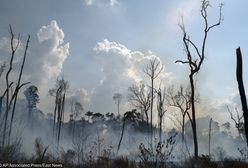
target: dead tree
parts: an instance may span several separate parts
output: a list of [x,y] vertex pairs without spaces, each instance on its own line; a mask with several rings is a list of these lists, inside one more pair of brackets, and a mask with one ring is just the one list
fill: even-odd
[[19,91],[22,87],[28,84],[30,82],[24,83],[21,82],[24,67],[26,59],[27,52],[30,38],[30,35],[28,35],[28,38],[26,42],[26,46],[24,51],[24,55],[22,61],[21,68],[20,68],[16,84],[14,88],[14,92],[11,92],[10,90],[11,86],[16,82],[11,81],[13,82],[10,81],[9,77],[13,69],[13,63],[15,56],[17,50],[20,44],[20,35],[18,35],[17,42],[15,45],[15,36],[13,32],[12,27],[10,24],[9,26],[11,38],[10,41],[11,55],[8,69],[5,76],[6,86],[6,88],[2,96],[1,97],[1,101],[6,95],[6,101],[4,117],[3,136],[2,142],[2,146],[6,145],[5,144],[6,137],[7,133],[7,129],[9,117],[9,112],[11,116],[11,117],[9,125],[8,139],[8,143],[9,145],[13,122],[15,111],[16,104]]
[[4,62],[0,67],[0,77],[1,77],[6,67],[6,63]]
[[11,88],[11,87],[13,84],[13,82],[10,83],[8,88],[6,88],[4,92],[0,98],[0,118],[2,114],[2,105],[3,99],[5,96],[7,92],[7,89]]
[[[7,90],[5,90],[3,95],[1,96],[0,97],[0,118],[2,114],[2,102],[4,95],[5,97],[6,91]],[[7,64],[3,63],[0,68],[0,77],[1,77],[6,67],[6,65]]]
[[[196,128],[197,128],[196,124],[196,120],[195,99],[195,75],[199,73],[201,66],[205,59],[205,51],[207,38],[209,31],[215,27],[220,25],[222,20],[222,8],[223,4],[220,4],[219,9],[219,18],[217,23],[212,25],[209,25],[208,21],[208,17],[207,10],[210,5],[209,1],[207,0],[203,0],[201,6],[201,15],[203,19],[204,23],[204,33],[202,43],[200,48],[198,47],[196,43],[192,41],[186,31],[183,21],[182,22],[179,26],[181,29],[183,33],[183,42],[185,49],[187,60],[186,61],[178,60],[175,62],[178,63],[186,64],[189,66],[190,70],[189,76],[191,92],[191,107],[192,125],[194,144],[194,155],[197,159],[198,155],[198,150],[197,133]],[[196,57],[194,57],[194,54],[196,54]]]
[[58,144],[59,144],[61,131],[62,124],[64,120],[64,108],[65,102],[66,92],[69,86],[68,85],[68,81],[67,81],[62,77],[61,79],[57,79],[56,86],[56,88],[52,89],[49,90],[49,94],[54,97],[55,97],[54,117],[53,130],[53,135],[56,135],[56,139]]
[[70,120],[70,129],[72,137],[73,140],[74,138],[76,124],[76,120],[82,113],[84,109],[81,103],[77,101],[75,103],[75,101],[73,98],[70,103],[71,109],[71,114],[69,115],[70,119],[69,122]]
[[162,93],[161,88],[159,88],[159,90],[157,92],[157,105],[158,117],[159,133],[159,141],[161,144],[162,140],[162,130],[163,118],[166,111],[167,111],[165,107],[165,96],[166,98],[165,89]]
[[27,52],[30,38],[30,35],[28,35],[28,39],[27,40],[25,49],[23,58],[19,74],[17,83],[15,87],[13,96],[12,97],[11,101],[15,101],[13,103],[12,113],[11,116],[10,127],[8,139],[8,145],[9,143],[10,137],[11,135],[13,122],[15,111],[16,104],[19,91],[22,87],[30,83],[31,82],[21,83],[21,82],[23,71],[26,59]]
[[152,58],[146,66],[143,71],[144,71],[144,73],[148,76],[150,80],[151,95],[151,99],[150,116],[150,128],[151,138],[150,136],[151,140],[151,146],[152,148],[153,131],[153,111],[154,95],[154,83],[155,79],[159,76],[163,69],[163,67],[157,58]]
[[234,122],[235,123],[235,127],[237,130],[240,137],[243,133],[244,135],[245,130],[244,132],[244,122],[242,121],[243,119],[243,115],[240,116],[240,115],[237,108],[235,108],[236,113],[236,117],[233,116],[233,113],[227,105],[227,109],[229,113],[231,118]]
[[239,92],[242,106],[244,121],[244,125],[246,137],[246,142],[248,147],[248,112],[246,96],[244,87],[243,83],[242,64],[242,56],[240,48],[237,48],[236,52],[237,58],[237,63],[236,76],[238,84]]
[[151,95],[151,91],[146,89],[144,84],[142,83],[139,84],[141,85],[134,85],[128,88],[129,93],[128,94],[128,99],[131,104],[136,108],[140,109],[141,111],[141,116],[143,120],[143,115],[145,115],[145,118],[147,126],[147,131],[149,134],[149,117],[148,112],[151,106],[151,99],[152,99]]
[[122,100],[122,94],[120,93],[115,93],[113,96],[113,100],[114,100],[116,105],[117,105],[118,112],[118,116],[120,116],[120,104]]
[[209,141],[208,148],[209,156],[210,158],[211,146],[211,135],[212,127],[211,129],[212,123],[212,118],[210,118],[209,127]]
[[[179,121],[181,126],[182,138],[183,143],[185,139],[185,124],[186,116],[188,116],[190,122],[192,123],[192,119],[189,113],[189,111],[191,107],[191,94],[190,87],[185,87],[181,85],[178,91],[174,91],[174,88],[172,87],[169,88],[167,92],[166,99],[168,107],[169,106],[174,107],[179,109],[182,117],[181,122]],[[199,100],[199,95],[195,98],[195,102],[198,102]]]

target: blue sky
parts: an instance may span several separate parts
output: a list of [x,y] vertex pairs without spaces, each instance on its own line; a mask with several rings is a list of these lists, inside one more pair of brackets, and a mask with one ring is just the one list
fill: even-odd
[[[105,112],[114,111],[116,107],[112,99],[114,92],[121,92],[125,95],[128,86],[135,81],[134,76],[124,76],[126,70],[135,70],[136,65],[132,61],[136,63],[134,59],[129,59],[127,55],[135,57],[138,51],[146,58],[152,55],[158,56],[165,66],[164,79],[170,79],[168,84],[178,83],[187,83],[188,66],[176,65],[174,60],[186,58],[183,51],[182,38],[182,33],[177,25],[181,15],[184,17],[186,29],[189,33],[192,40],[196,41],[197,45],[201,42],[203,30],[200,14],[200,3],[195,0],[158,0],[154,1],[146,0],[75,0],[71,1],[65,0],[1,0],[0,5],[0,43],[7,43],[3,38],[9,37],[8,24],[12,24],[14,31],[21,34],[24,41],[27,33],[31,34],[30,53],[29,57],[33,57],[25,71],[26,79],[40,87],[41,101],[40,108],[48,112],[52,105],[47,95],[48,89],[53,87],[56,76],[63,75],[70,81],[70,96],[75,97],[85,103],[86,109]],[[248,86],[248,50],[246,46],[248,42],[248,24],[245,19],[248,14],[246,0],[230,0],[226,1],[210,0],[212,6],[209,10],[209,23],[215,23],[218,19],[218,4],[224,2],[223,13],[224,19],[220,26],[210,32],[206,50],[207,58],[204,63],[198,78],[198,87],[202,100],[202,104],[219,106],[220,104],[231,103],[238,90],[235,77],[235,69],[236,63],[235,49],[240,45],[243,53],[244,69],[244,83]],[[4,60],[8,55],[6,51],[0,58]],[[112,70],[123,74],[119,76],[113,73]],[[128,54],[119,54],[124,50],[128,50]],[[107,70],[112,65],[113,69]],[[35,77],[29,76],[35,73]]]

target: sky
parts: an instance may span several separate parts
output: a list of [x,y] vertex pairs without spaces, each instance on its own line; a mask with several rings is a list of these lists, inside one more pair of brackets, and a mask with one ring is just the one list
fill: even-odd
[[[48,95],[48,90],[53,88],[57,77],[62,76],[69,81],[70,88],[68,92],[68,99],[75,98],[83,104],[86,111],[90,110],[96,112],[116,112],[117,108],[112,98],[114,93],[119,92],[125,97],[129,86],[145,79],[142,70],[145,65],[151,58],[155,57],[164,64],[164,69],[158,81],[166,86],[182,84],[188,85],[188,66],[175,64],[176,60],[186,58],[183,48],[182,38],[183,34],[178,25],[183,15],[186,30],[194,42],[200,47],[203,33],[203,21],[200,15],[200,1],[194,0],[158,0],[154,1],[146,0],[75,0],[71,1],[65,0],[0,0],[0,63],[7,62],[10,56],[9,49],[9,24],[11,24],[15,33],[20,33],[22,42],[15,61],[16,69],[20,64],[20,60],[28,33],[31,37],[24,73],[23,81],[28,81],[39,87],[40,102],[38,107],[46,113],[52,112],[54,98]],[[218,3],[224,3],[223,10],[223,20],[220,25],[212,30],[209,35],[206,47],[206,59],[197,78],[197,88],[201,97],[200,115],[209,115],[217,117],[224,122],[229,119],[225,105],[239,106],[238,90],[235,77],[236,61],[235,49],[240,46],[243,54],[244,72],[244,82],[247,89],[248,83],[248,50],[246,46],[248,42],[248,23],[244,20],[248,14],[246,7],[248,2],[244,0],[210,0],[211,6],[208,11],[209,23],[212,24],[218,22]],[[121,108],[122,113],[132,108],[124,99]],[[3,91],[4,81],[1,77],[1,89]]]

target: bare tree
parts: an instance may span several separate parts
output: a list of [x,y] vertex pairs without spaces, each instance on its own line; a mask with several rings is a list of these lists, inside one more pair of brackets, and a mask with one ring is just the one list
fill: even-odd
[[211,129],[212,125],[212,118],[210,118],[209,127],[209,142],[208,146],[209,158],[210,156],[211,152],[210,154],[211,148],[211,135],[212,127]]
[[[189,111],[191,107],[191,94],[190,87],[185,87],[182,85],[181,85],[178,91],[174,91],[174,89],[175,88],[171,87],[167,90],[167,95],[166,97],[168,106],[171,106],[179,109],[182,117],[181,121],[179,121],[179,122],[181,126],[182,137],[182,141],[184,141],[185,135],[185,128],[186,116],[188,116],[190,122],[192,123],[192,119],[189,113]],[[199,97],[197,97],[196,96],[195,101],[199,101]]]
[[56,134],[57,142],[59,145],[60,138],[61,128],[64,118],[64,108],[65,102],[66,92],[69,86],[67,81],[62,77],[61,79],[57,79],[56,83],[56,87],[54,89],[50,89],[49,92],[50,95],[54,97],[55,97],[54,117],[53,132],[53,134]]
[[[21,65],[19,72],[18,77],[16,80],[16,84],[12,93],[10,90],[11,87],[14,83],[14,81],[11,82],[9,78],[10,75],[13,69],[13,61],[15,57],[16,52],[20,44],[20,35],[18,35],[17,41],[13,32],[12,27],[13,26],[9,25],[9,29],[11,37],[10,41],[11,55],[8,69],[5,76],[6,86],[6,88],[3,94],[0,99],[2,100],[6,95],[6,101],[4,117],[4,123],[3,130],[2,135],[3,133],[2,146],[6,145],[5,144],[6,136],[7,132],[7,128],[10,110],[11,112],[11,116],[9,126],[8,139],[8,143],[9,145],[13,122],[15,111],[16,104],[19,91],[22,87],[28,84],[30,82],[24,83],[21,82],[24,67],[26,59],[27,52],[30,38],[30,35],[28,35],[28,39],[27,39],[23,57]],[[14,42],[15,40],[16,42],[16,43]]]
[[158,117],[159,133],[159,141],[161,144],[162,140],[162,130],[163,118],[166,111],[167,111],[165,107],[165,96],[166,98],[165,89],[162,93],[162,91],[160,87],[159,90],[157,92],[157,105]]
[[120,104],[122,100],[122,96],[123,97],[121,93],[115,93],[113,96],[113,100],[114,100],[116,105],[117,105],[118,112],[118,116],[120,116]]
[[[5,97],[6,91],[6,89],[4,93],[1,97],[0,95],[0,118],[2,114],[2,102],[4,95]],[[6,67],[6,63],[3,63],[0,68],[0,77],[1,77]]]
[[151,96],[151,100],[150,115],[150,124],[151,140],[151,145],[152,147],[153,131],[153,112],[154,96],[154,83],[155,79],[159,76],[163,69],[163,65],[161,65],[160,61],[156,58],[152,58],[146,66],[143,71],[144,71],[144,72],[150,79]]
[[14,82],[12,82],[10,83],[8,88],[6,88],[4,92],[0,98],[0,118],[2,114],[2,105],[3,99],[7,93],[7,91],[10,87],[11,89],[11,85],[12,86]]
[[4,62],[0,67],[0,77],[1,77],[6,67],[6,63]]
[[240,115],[237,108],[235,108],[236,113],[236,117],[234,117],[233,113],[228,106],[226,106],[231,118],[234,122],[235,123],[235,127],[237,130],[239,134],[239,136],[244,134],[245,132],[244,124],[243,119],[243,115],[240,116]]
[[[181,29],[183,33],[183,42],[187,58],[187,61],[177,60],[176,63],[188,64],[190,71],[189,78],[190,82],[191,94],[191,103],[192,125],[194,144],[194,154],[197,159],[198,155],[198,147],[197,136],[196,125],[196,121],[195,98],[195,75],[199,72],[203,62],[204,62],[205,58],[205,51],[207,38],[210,31],[211,30],[215,27],[220,25],[222,20],[222,8],[223,4],[220,4],[219,9],[219,17],[218,22],[212,25],[209,25],[208,18],[207,10],[211,3],[207,0],[203,0],[201,4],[201,15],[203,19],[204,23],[204,33],[202,43],[200,49],[196,44],[196,43],[191,40],[189,35],[187,34],[183,21],[182,22],[179,26]],[[194,57],[194,54],[196,54],[196,57]]]
[[143,120],[143,115],[145,115],[145,119],[147,124],[147,130],[149,133],[149,117],[148,112],[151,106],[151,102],[152,96],[151,98],[151,93],[150,89],[148,90],[146,90],[145,85],[142,83],[138,84],[140,85],[134,85],[128,88],[129,93],[128,95],[128,99],[133,106],[141,110],[141,116]]
[[237,48],[236,52],[237,58],[237,65],[236,76],[238,84],[239,91],[242,107],[244,119],[244,126],[246,137],[246,142],[248,147],[248,110],[246,97],[245,90],[243,83],[242,64],[242,56],[240,48]]

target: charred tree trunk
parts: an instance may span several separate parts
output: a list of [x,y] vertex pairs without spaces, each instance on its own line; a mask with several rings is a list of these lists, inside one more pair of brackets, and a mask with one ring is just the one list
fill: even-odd
[[238,84],[239,92],[241,100],[242,107],[244,119],[245,129],[246,139],[247,147],[248,145],[248,112],[246,96],[244,87],[243,83],[242,70],[242,56],[241,52],[240,47],[236,49],[237,60],[237,64],[236,75]]
[[147,64],[147,65],[144,70],[144,73],[150,78],[151,84],[151,96],[150,113],[150,136],[151,143],[150,141],[151,146],[151,150],[153,150],[153,119],[153,113],[154,97],[154,84],[155,80],[159,75],[162,71],[163,70],[163,66],[160,62],[160,61],[154,58]]
[[57,85],[55,89],[50,89],[49,92],[50,95],[55,97],[55,104],[54,113],[53,130],[53,136],[57,135],[56,136],[57,145],[59,145],[60,138],[61,132],[61,128],[63,124],[64,118],[64,109],[66,93],[68,87],[68,82],[63,79],[65,78],[60,78],[62,79],[57,79],[57,81],[56,85]]
[[58,95],[57,97],[58,93],[58,90],[57,90],[55,99],[55,103],[54,114],[53,127],[53,137],[55,135],[56,127],[56,119],[58,104]]
[[148,112],[146,110],[146,119],[147,131],[148,137],[149,139],[149,134],[150,130],[149,125],[149,121]]
[[62,101],[61,104],[62,102],[61,107],[61,111],[59,112],[60,114],[59,122],[58,129],[58,135],[57,139],[58,143],[59,144],[61,132],[61,128],[64,120],[64,112],[65,98],[65,92],[63,95]]
[[193,74],[192,72],[189,76],[190,80],[191,93],[191,97],[192,111],[192,120],[191,125],[192,123],[192,129],[194,144],[194,153],[196,159],[198,156],[198,145],[197,136],[196,123],[195,108],[195,90],[194,81]]
[[157,104],[158,118],[159,134],[159,143],[163,142],[162,141],[162,131],[163,121],[163,117],[166,111],[164,108],[165,108],[164,105],[165,95],[165,91],[162,95],[162,92],[160,88],[159,89],[157,92]]
[[11,48],[12,52],[11,53],[11,60],[10,58],[9,68],[7,72],[5,77],[6,83],[6,108],[4,116],[4,123],[3,132],[2,147],[5,145],[6,130],[7,128],[8,115],[10,110],[10,106],[9,101],[10,103],[10,98],[9,83],[10,83],[9,80],[9,76],[12,70],[12,67],[15,53],[17,48],[15,49],[14,50],[13,45],[14,35],[12,31],[11,27],[10,25],[11,39]]
[[[219,9],[219,19],[217,23],[210,25],[209,25],[208,21],[208,17],[207,8],[212,5],[210,5],[209,0],[203,0],[201,4],[202,5],[201,10],[201,15],[203,18],[205,24],[204,33],[202,44],[201,48],[198,48],[196,44],[191,40],[185,29],[183,21],[182,20],[182,24],[178,24],[182,30],[184,34],[183,39],[185,49],[187,57],[187,61],[177,60],[176,62],[189,65],[191,71],[189,76],[190,80],[191,94],[192,114],[192,120],[191,125],[192,123],[192,128],[194,143],[195,158],[199,157],[198,156],[198,151],[197,134],[196,127],[195,100],[195,93],[194,75],[198,74],[201,68],[202,63],[204,62],[205,56],[205,51],[206,43],[209,31],[215,27],[220,25],[221,22],[223,18],[222,17],[222,8],[223,4],[220,4]],[[192,50],[196,53],[197,57],[193,56],[196,54],[192,54]]]
[[23,58],[22,63],[19,74],[18,81],[16,86],[14,95],[12,96],[12,100],[10,101],[14,100],[12,111],[10,123],[10,125],[8,139],[8,145],[10,141],[10,138],[12,130],[13,122],[15,113],[15,109],[18,95],[20,88],[29,83],[30,82],[21,84],[21,81],[24,67],[26,59],[27,52],[30,38],[30,35],[28,35],[28,39],[27,40],[25,49]]
[[150,141],[151,145],[151,149],[153,150],[153,109],[154,95],[154,80],[152,77],[151,82],[151,95],[152,99],[151,97],[151,102],[150,117],[151,117],[150,120],[150,124],[151,138],[150,136],[151,140],[150,138],[151,142]]
[[1,118],[2,110],[2,105],[3,97],[1,95],[0,100],[0,116]]
[[5,96],[7,92],[7,89],[9,89],[12,85],[14,83],[12,82],[10,83],[8,88],[6,88],[5,92],[3,94],[0,98],[0,118],[2,114],[2,104],[3,106],[2,102],[3,104],[3,99]]
[[162,119],[160,117],[159,126],[159,141],[161,144],[162,140]]
[[185,119],[186,113],[183,114],[182,123],[182,142],[184,142],[185,138]]
[[208,146],[209,150],[208,148],[209,156],[210,158],[211,145],[211,127],[212,123],[212,119],[211,117],[209,124],[209,145]]
[[123,138],[125,126],[126,119],[124,118],[123,120],[122,131],[120,139],[118,145],[117,150],[117,154],[120,148],[121,143]]

